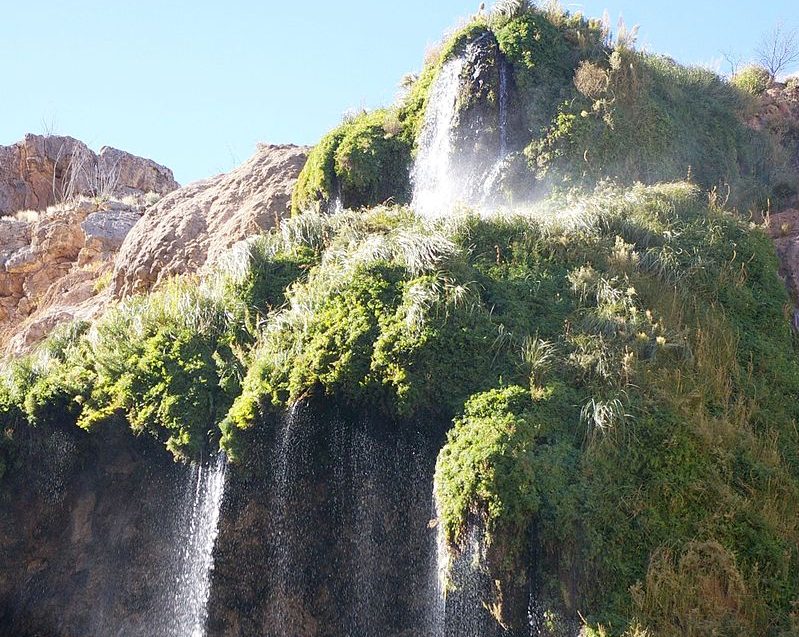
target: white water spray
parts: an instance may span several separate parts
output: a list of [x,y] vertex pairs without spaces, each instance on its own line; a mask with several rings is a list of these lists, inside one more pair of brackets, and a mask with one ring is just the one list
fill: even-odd
[[411,175],[413,186],[412,206],[420,215],[432,217],[443,216],[449,212],[457,197],[458,189],[452,174],[451,164],[453,124],[457,114],[457,102],[461,84],[461,75],[465,62],[461,56],[445,63],[431,89],[427,108],[419,140],[419,149]]
[[221,451],[207,466],[198,465],[193,468],[193,479],[190,485],[191,506],[187,513],[186,527],[180,538],[183,543],[173,600],[174,625],[169,634],[173,637],[204,637],[208,611],[207,606],[210,595],[211,575],[213,568],[213,551],[218,532],[218,525],[225,486],[226,458]]
[[446,637],[446,588],[449,565],[449,553],[434,492],[433,496],[432,507],[433,516],[430,526],[434,528],[430,539],[432,546],[431,554],[432,558],[430,566],[428,586],[430,600],[428,624],[429,633],[431,637]]
[[499,160],[503,161],[508,154],[507,143],[508,111],[508,68],[504,60],[499,60],[499,103]]
[[[496,139],[497,154],[495,159],[478,156],[454,156],[453,136],[458,117],[458,98],[467,79],[462,77],[467,60],[471,54],[468,49],[465,55],[446,62],[432,86],[420,136],[418,153],[411,174],[413,186],[412,206],[417,213],[426,217],[441,217],[451,214],[458,205],[465,204],[486,215],[492,215],[500,198],[498,188],[506,167],[509,154],[508,132],[509,124],[509,67],[503,59],[498,62],[498,102]],[[469,135],[479,136],[493,133],[481,129],[473,122]]]

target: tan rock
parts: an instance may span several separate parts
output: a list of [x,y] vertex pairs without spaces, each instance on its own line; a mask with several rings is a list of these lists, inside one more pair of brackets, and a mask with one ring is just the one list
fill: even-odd
[[117,186],[113,194],[120,196],[152,192],[163,194],[176,190],[179,186],[175,180],[171,170],[153,161],[110,147],[102,147],[99,152],[98,163],[101,173],[112,175],[117,182]]
[[307,149],[291,145],[281,146],[262,145],[252,158],[231,172],[188,185],[170,194],[148,210],[127,237],[117,257],[113,279],[114,293],[119,297],[143,291],[172,275],[194,271],[217,260],[226,249],[240,240],[274,226],[277,221],[288,214],[292,189],[307,157]]
[[5,266],[6,272],[10,274],[26,274],[38,271],[43,265],[39,258],[39,253],[31,246],[27,246],[15,252],[6,259]]
[[77,318],[90,318],[97,314],[110,297],[106,294],[97,295],[97,277],[109,275],[114,256],[125,236],[142,214],[143,209],[118,201],[103,202],[102,209],[95,202],[81,200],[52,207],[32,217],[33,221],[25,222],[14,219],[0,219],[0,241],[0,346],[14,354],[22,352],[43,338],[59,323]]
[[[269,228],[288,213],[291,191],[307,156],[307,149],[291,146],[261,146],[252,158],[231,172],[181,188],[145,210],[144,198],[117,200],[77,200],[47,209],[37,215],[24,215],[28,221],[0,218],[0,348],[11,354],[23,353],[48,335],[58,324],[77,319],[89,320],[97,316],[116,296],[146,289],[174,273],[193,272],[218,259],[232,244]],[[130,173],[119,172],[126,181],[140,188],[165,187],[164,172],[125,158],[120,152],[105,148],[100,155],[116,165],[131,165]],[[103,291],[97,280],[110,275],[113,267],[113,282]],[[33,160],[39,175],[47,161]],[[0,198],[4,187],[0,181]]]
[[93,196],[97,195],[122,196],[130,194],[143,194],[150,191],[165,194],[178,188],[171,171],[155,162],[104,146],[98,156],[79,140],[64,136],[42,136],[29,134],[20,142],[7,146],[0,146],[0,216],[27,209],[42,210],[60,201],[83,195]]
[[84,244],[78,255],[78,264],[82,266],[95,260],[109,258],[119,250],[126,236],[141,217],[141,213],[131,209],[112,209],[112,210],[96,212],[88,215],[81,225],[84,235]]

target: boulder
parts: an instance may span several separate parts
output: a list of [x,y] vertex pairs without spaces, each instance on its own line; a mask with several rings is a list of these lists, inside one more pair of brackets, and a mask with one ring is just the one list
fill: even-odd
[[795,303],[799,303],[799,209],[788,209],[771,215],[768,220],[767,230],[775,245],[780,264],[780,275],[784,279],[789,292]]
[[117,256],[113,278],[113,291],[117,297],[145,291],[166,278],[177,274],[195,271],[207,264],[215,262],[224,251],[236,242],[270,228],[289,213],[291,194],[298,175],[306,160],[308,149],[292,145],[261,145],[254,156],[231,172],[185,186],[171,193],[149,209],[126,238]]
[[79,200],[53,207],[33,215],[25,215],[23,219],[0,218],[0,346],[13,355],[25,351],[45,337],[58,324],[78,318],[90,319],[102,309],[110,298],[98,280],[110,275],[114,256],[128,233],[142,215],[144,203],[125,201]]
[[140,214],[133,210],[126,209],[90,213],[80,225],[85,236],[83,246],[78,256],[78,260],[80,265],[90,262],[99,256],[117,252],[120,248],[127,235],[140,218]]
[[151,192],[166,194],[180,187],[174,179],[172,171],[156,162],[110,147],[101,147],[98,158],[100,171],[106,174],[114,175],[117,183],[114,194],[118,196]]

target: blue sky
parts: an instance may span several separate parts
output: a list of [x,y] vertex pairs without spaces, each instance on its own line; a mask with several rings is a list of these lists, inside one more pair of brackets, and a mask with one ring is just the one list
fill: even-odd
[[[95,147],[110,145],[152,158],[172,168],[181,184],[227,170],[250,156],[257,141],[312,144],[349,109],[384,105],[392,101],[398,81],[407,72],[420,69],[425,49],[440,38],[444,31],[477,9],[480,0],[406,0],[402,2],[331,0],[218,0],[39,0],[5,3],[0,20],[0,81],[5,89],[0,100],[0,145],[13,143],[27,132],[69,134]],[[629,0],[564,2],[565,7],[599,17],[607,8],[614,20],[622,13],[628,25],[641,24],[639,44],[687,63],[719,64],[722,51],[733,51],[750,58],[760,36],[779,20],[799,22],[794,1],[778,0],[721,3],[707,0],[655,2]]]

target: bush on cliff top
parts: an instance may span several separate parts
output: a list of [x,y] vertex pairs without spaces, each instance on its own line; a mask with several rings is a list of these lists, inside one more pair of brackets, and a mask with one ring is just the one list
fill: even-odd
[[295,214],[319,204],[326,208],[336,200],[342,205],[349,208],[358,208],[378,205],[391,199],[398,203],[406,203],[410,196],[410,184],[409,175],[411,156],[411,145],[402,135],[402,129],[394,110],[379,110],[368,113],[364,112],[343,123],[340,127],[328,134],[311,153],[308,160],[299,177],[293,196],[292,209]]

